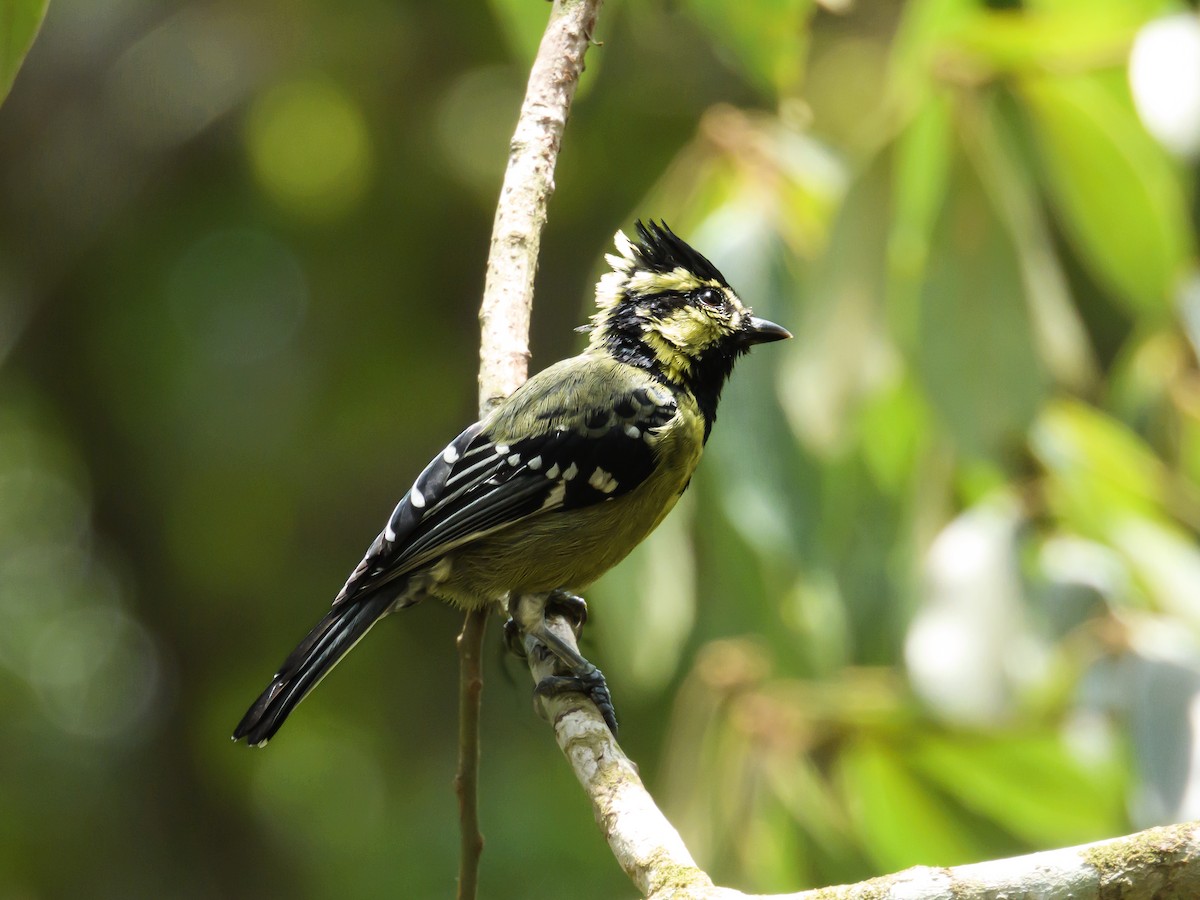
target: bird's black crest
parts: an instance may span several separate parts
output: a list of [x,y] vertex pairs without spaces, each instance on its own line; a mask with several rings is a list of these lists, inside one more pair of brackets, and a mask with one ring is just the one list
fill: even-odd
[[639,240],[633,243],[642,264],[649,271],[665,274],[681,267],[705,280],[716,280],[719,284],[728,287],[727,281],[713,263],[672,232],[665,222],[655,223],[652,219],[646,225],[639,219],[635,224]]

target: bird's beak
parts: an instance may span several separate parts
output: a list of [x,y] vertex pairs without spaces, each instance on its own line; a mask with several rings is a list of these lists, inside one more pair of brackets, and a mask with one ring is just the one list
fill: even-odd
[[743,334],[744,343],[748,346],[791,338],[792,334],[788,330],[777,324],[761,318],[752,316],[749,320],[748,325]]

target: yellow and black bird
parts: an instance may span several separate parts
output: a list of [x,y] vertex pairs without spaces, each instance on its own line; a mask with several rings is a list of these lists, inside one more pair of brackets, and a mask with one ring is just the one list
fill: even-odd
[[542,370],[482,419],[457,436],[416,479],[333,602],[332,608],[291,654],[232,734],[260,747],[274,735],[292,710],[381,617],[431,596],[470,609],[519,597],[540,597],[541,604],[512,611],[522,629],[553,651],[573,674],[545,686],[546,690],[577,689],[591,695],[615,731],[611,701],[601,672],[543,627],[546,602],[562,604],[578,613],[584,606],[575,594],[618,563],[662,521],[688,485],[715,420],[719,396],[737,358],[754,345],[791,337],[784,328],[750,314],[716,267],[663,224],[637,222],[637,241],[616,234],[617,253],[606,256],[611,269],[598,282],[588,346],[581,354]]

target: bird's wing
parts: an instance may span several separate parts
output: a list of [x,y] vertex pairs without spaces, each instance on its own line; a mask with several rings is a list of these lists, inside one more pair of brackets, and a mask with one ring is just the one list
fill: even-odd
[[518,440],[503,441],[490,418],[463,431],[428,465],[396,507],[386,525],[335,600],[335,606],[367,590],[375,589],[463,544],[531,516],[579,508],[611,500],[631,491],[649,476],[657,464],[653,445],[660,431],[677,413],[676,401],[665,388],[643,385],[615,393],[606,406],[579,404],[580,386],[568,382],[544,392],[515,393],[508,404],[528,404],[528,417],[510,408],[508,418],[538,422],[544,429]]

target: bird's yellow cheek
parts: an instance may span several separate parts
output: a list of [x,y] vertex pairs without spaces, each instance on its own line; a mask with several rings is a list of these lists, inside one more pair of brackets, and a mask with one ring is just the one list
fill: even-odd
[[712,317],[703,311],[689,307],[679,311],[669,318],[652,323],[646,334],[647,342],[652,342],[656,337],[679,353],[691,356],[698,356],[713,343],[721,339],[727,333],[727,326]]

